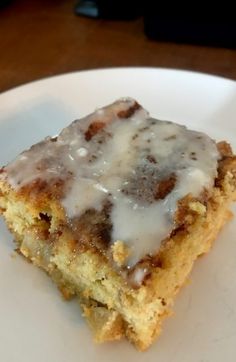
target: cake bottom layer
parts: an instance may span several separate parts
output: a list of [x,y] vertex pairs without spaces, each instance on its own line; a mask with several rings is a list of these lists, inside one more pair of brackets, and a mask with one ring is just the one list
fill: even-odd
[[148,348],[161,330],[162,320],[172,312],[174,297],[187,278],[197,257],[207,252],[223,226],[230,218],[229,204],[235,197],[235,193],[225,180],[224,191],[215,188],[212,196],[206,207],[198,209],[199,203],[195,204],[195,220],[188,228],[178,230],[166,243],[161,254],[161,264],[154,269],[145,284],[138,288],[132,288],[117,271],[115,271],[103,255],[89,249],[75,253],[73,235],[67,227],[58,237],[55,242],[50,242],[48,238],[42,238],[42,224],[34,221],[31,224],[29,215],[22,213],[22,202],[18,202],[14,192],[7,193],[0,198],[0,205],[9,228],[13,232],[20,253],[35,264],[45,270],[57,284],[65,299],[77,296],[84,312],[84,315],[92,329],[97,342],[119,339],[125,335],[140,351]]

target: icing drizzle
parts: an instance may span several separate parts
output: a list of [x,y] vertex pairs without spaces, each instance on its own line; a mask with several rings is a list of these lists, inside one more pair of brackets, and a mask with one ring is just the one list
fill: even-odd
[[161,241],[169,235],[174,226],[173,217],[179,200],[189,193],[197,197],[204,188],[210,188],[217,174],[218,153],[215,142],[203,133],[189,130],[185,127],[171,122],[161,121],[151,118],[147,112],[132,99],[128,98],[119,100],[111,105],[96,111],[92,114],[80,120],[75,121],[61,132],[57,138],[47,138],[21,154],[4,169],[11,185],[17,189],[37,179],[41,179],[49,182],[54,178],[62,178],[67,182],[69,176],[68,186],[61,202],[69,219],[80,216],[88,209],[102,210],[105,201],[109,200],[112,206],[110,217],[112,225],[111,241],[122,240],[132,249],[127,265],[132,266],[144,256],[158,251]]

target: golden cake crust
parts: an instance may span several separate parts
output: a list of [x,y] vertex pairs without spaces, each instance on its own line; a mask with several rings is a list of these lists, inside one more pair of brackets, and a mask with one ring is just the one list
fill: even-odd
[[[218,147],[221,156],[218,165],[218,175],[211,190],[204,190],[199,197],[194,197],[189,194],[180,200],[174,216],[174,227],[170,235],[163,241],[157,253],[152,255],[146,255],[124,274],[124,267],[130,251],[120,239],[109,248],[109,235],[111,227],[109,218],[110,203],[104,204],[102,210],[87,210],[82,216],[69,220],[61,204],[61,198],[65,191],[66,183],[71,178],[70,174],[63,178],[52,178],[48,181],[37,179],[17,189],[12,188],[7,178],[0,178],[0,211],[14,236],[20,253],[47,272],[57,284],[65,299],[77,296],[97,342],[120,339],[124,335],[141,351],[148,348],[161,331],[162,320],[171,313],[175,295],[185,282],[197,257],[207,252],[223,226],[232,216],[228,206],[236,199],[236,158],[227,142],[219,142]],[[172,176],[159,183],[156,192],[156,197],[163,198],[173,187],[176,178]],[[84,133],[89,140],[103,127],[102,122],[94,121]],[[128,117],[140,107],[137,102],[132,107],[118,111],[120,119]],[[135,283],[135,268],[141,268],[145,273],[140,284]],[[6,168],[1,168],[0,172],[3,176]]]

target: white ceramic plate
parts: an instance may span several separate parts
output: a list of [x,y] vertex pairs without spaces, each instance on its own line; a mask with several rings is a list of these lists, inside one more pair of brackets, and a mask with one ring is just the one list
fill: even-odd
[[[41,361],[60,362],[94,361],[99,362],[138,361],[185,362],[228,362],[236,360],[236,245],[236,221],[229,223],[216,241],[211,253],[197,261],[189,283],[181,292],[177,299],[173,317],[165,321],[162,335],[152,348],[144,354],[139,353],[125,341],[98,346],[93,344],[90,332],[82,318],[76,302],[67,303],[62,300],[56,288],[45,274],[18,256],[12,257],[13,244],[11,236],[1,220],[0,225],[0,360],[6,362],[37,362]],[[202,74],[174,70],[137,68],[121,69],[123,68],[74,73],[38,81],[9,91],[0,95],[0,164],[5,164],[17,154],[46,135],[53,135],[75,118],[79,117],[120,97],[127,96],[134,97],[156,117],[182,123],[192,128],[206,132],[217,140],[228,139],[236,149],[236,82]]]

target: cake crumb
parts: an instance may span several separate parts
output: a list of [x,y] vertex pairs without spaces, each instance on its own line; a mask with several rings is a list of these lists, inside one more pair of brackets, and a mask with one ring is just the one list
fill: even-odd
[[125,265],[124,264],[130,254],[130,252],[129,248],[125,245],[123,241],[119,240],[117,240],[112,246],[112,255],[113,259],[117,264],[119,266]]
[[202,203],[198,201],[193,201],[195,202],[190,202],[189,205],[190,210],[194,211],[200,215],[204,215],[206,212],[206,206],[202,204]]

